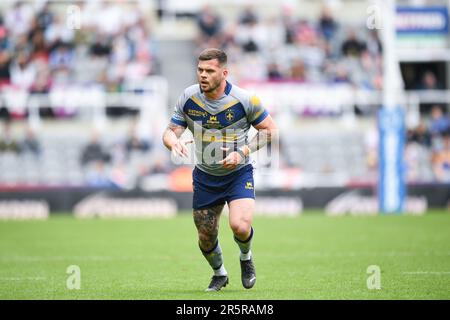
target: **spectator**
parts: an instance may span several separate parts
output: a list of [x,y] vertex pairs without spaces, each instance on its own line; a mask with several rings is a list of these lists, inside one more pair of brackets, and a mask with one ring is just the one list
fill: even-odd
[[27,90],[31,87],[35,80],[36,75],[36,71],[35,66],[30,60],[29,55],[24,51],[22,51],[17,54],[17,57],[10,70],[11,78],[11,83],[19,88]]
[[367,42],[367,50],[371,55],[373,57],[380,56],[382,53],[382,45],[380,40],[378,34],[377,30],[372,30],[369,32],[369,36]]
[[30,128],[27,128],[25,137],[21,144],[20,149],[21,153],[24,154],[31,154],[37,157],[40,156],[41,152],[41,146],[39,141],[35,135],[34,131]]
[[151,146],[149,142],[139,137],[138,136],[134,126],[132,126],[129,131],[129,134],[127,140],[125,144],[125,148],[128,155],[129,157],[131,153],[132,153],[136,151],[141,152],[146,152],[150,150]]
[[319,28],[322,35],[326,40],[326,41],[330,41],[334,36],[337,30],[338,26],[334,19],[332,15],[332,13],[329,7],[324,7],[322,11],[321,15],[319,19]]
[[37,23],[39,27],[43,30],[47,29],[53,22],[54,20],[54,15],[51,11],[50,9],[49,2],[46,2],[40,11],[38,12],[37,17]]
[[10,71],[11,65],[11,59],[10,55],[7,50],[1,50],[0,53],[0,87],[4,85],[6,85],[10,83],[10,79],[11,75]]
[[149,169],[148,174],[168,174],[170,173],[170,169],[168,165],[168,160],[163,157],[158,157],[153,164],[153,166]]
[[269,17],[260,24],[260,29],[261,29],[260,33],[263,33],[263,35],[261,43],[270,53],[274,53],[283,48],[285,39],[285,29],[283,23],[278,16],[274,16]]
[[305,67],[303,61],[299,59],[295,59],[292,63],[290,71],[290,78],[291,80],[300,81],[305,81],[306,79],[306,74]]
[[65,44],[61,44],[54,49],[51,53],[49,59],[49,66],[53,71],[64,70],[68,71],[72,69],[74,62],[74,54],[73,50],[69,45]]
[[366,50],[366,44],[358,39],[355,31],[353,30],[348,30],[348,35],[345,41],[343,42],[341,51],[344,56],[356,57],[359,58],[364,50]]
[[3,126],[3,131],[0,137],[0,153],[5,153],[9,152],[11,153],[18,154],[20,151],[20,146],[18,142],[14,138],[11,133],[11,127],[9,122],[5,122]]
[[96,160],[91,163],[86,174],[86,183],[88,186],[102,188],[118,188],[117,184],[113,182],[109,175],[105,165],[104,161],[100,160]]
[[435,75],[432,71],[426,71],[423,76],[420,84],[419,85],[417,89],[420,90],[439,90],[443,87],[439,84]]
[[404,152],[404,159],[407,181],[415,182],[424,181],[429,181],[434,179],[434,175],[432,170],[431,159],[431,154],[430,150],[426,147],[416,142],[412,141],[406,144]]
[[450,118],[444,114],[442,109],[439,105],[435,105],[432,107],[431,114],[431,118],[429,126],[430,133],[433,135],[440,135],[446,132],[450,129]]
[[270,80],[281,80],[283,77],[282,73],[279,68],[278,64],[275,62],[273,62],[269,64],[267,70],[267,78]]
[[114,1],[101,1],[100,4],[99,12],[102,18],[96,20],[97,28],[101,34],[107,35],[109,37],[113,37],[118,35],[121,30],[123,26],[124,19],[127,15],[124,15],[121,7]]
[[259,29],[258,29],[256,24],[251,25],[246,25],[240,26],[237,32],[239,33],[235,37],[236,42],[240,45],[243,52],[249,53],[256,52],[260,51],[259,41],[260,37]]
[[83,148],[81,158],[81,166],[85,166],[92,162],[96,161],[109,162],[111,158],[108,152],[104,151],[103,147],[100,142],[98,133],[94,132],[91,137],[90,142]]
[[30,54],[32,50],[32,44],[29,40],[28,38],[28,34],[22,34],[24,35],[19,35],[16,37],[12,39],[12,48],[10,48],[16,52],[25,52],[28,54]]
[[31,5],[25,1],[18,1],[14,4],[13,8],[7,11],[5,17],[5,24],[9,31],[13,36],[17,36],[26,34],[30,29],[33,17],[33,9]]
[[450,182],[450,131],[447,131],[443,136],[443,145],[442,149],[438,151],[433,154],[433,171],[437,180],[441,182],[448,183]]
[[11,43],[8,31],[6,27],[5,27],[3,23],[3,19],[1,15],[0,16],[0,50],[9,50],[11,45]]
[[251,6],[247,6],[240,14],[237,20],[237,25],[236,30],[234,34],[234,38],[235,42],[239,45],[244,52],[258,52],[264,46],[268,46],[265,42],[267,37],[267,30],[265,30],[263,24],[258,23],[259,21],[257,14]]
[[289,45],[294,44],[296,31],[295,32],[296,25],[293,12],[289,7],[285,7],[283,10],[282,15],[282,19],[285,31],[284,41],[286,45]]
[[131,41],[124,35],[121,35],[113,40],[112,44],[111,53],[111,61],[115,64],[124,64],[132,58],[133,52],[133,45]]
[[103,56],[108,56],[110,55],[112,51],[112,47],[111,40],[107,37],[104,35],[97,34],[95,37],[94,43],[91,45],[90,49],[90,53],[94,56],[100,57]]
[[38,29],[38,30],[31,35],[31,39],[30,40],[32,44],[32,60],[38,60],[47,63],[49,58],[49,48],[48,48],[44,38],[44,33],[43,31]]
[[313,24],[306,20],[302,20],[297,24],[296,31],[296,43],[300,44],[301,45],[314,45],[317,43],[318,37],[315,27]]
[[349,73],[345,65],[341,64],[337,64],[334,71],[335,71],[333,79],[334,84],[335,83],[348,83],[350,82]]
[[252,6],[246,6],[244,10],[240,14],[238,20],[239,24],[246,25],[253,25],[257,23],[258,21],[258,16]]
[[[438,83],[436,76],[432,71],[428,70],[423,75],[421,81],[417,86],[416,89],[419,90],[440,90],[444,89],[442,85],[443,84]],[[428,103],[421,103],[419,109],[421,114],[428,114],[433,108],[434,104]]]
[[51,83],[50,71],[45,67],[40,70],[38,70],[36,78],[34,82],[30,88],[30,93],[40,93],[42,94],[49,93],[51,87],[52,81]]
[[415,142],[428,148],[431,148],[432,144],[432,141],[430,133],[427,129],[426,124],[422,121],[415,129],[408,132],[408,141],[411,142]]
[[220,16],[215,13],[207,6],[205,6],[198,15],[197,22],[199,28],[201,33],[201,38],[207,40],[219,36],[222,30],[222,22]]
[[45,40],[48,46],[52,49],[61,44],[66,44],[70,45],[74,43],[75,33],[75,29],[67,28],[65,19],[60,16],[55,16],[54,22],[48,26],[45,30],[44,34]]

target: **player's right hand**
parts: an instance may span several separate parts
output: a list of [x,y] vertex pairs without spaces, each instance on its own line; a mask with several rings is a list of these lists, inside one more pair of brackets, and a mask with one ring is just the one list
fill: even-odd
[[171,151],[173,155],[182,156],[180,157],[188,158],[188,150],[186,145],[192,143],[193,141],[192,139],[186,140],[184,140],[178,139],[176,143],[172,145]]

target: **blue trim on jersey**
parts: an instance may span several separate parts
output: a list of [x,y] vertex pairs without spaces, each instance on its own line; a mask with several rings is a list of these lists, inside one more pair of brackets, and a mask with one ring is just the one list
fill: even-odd
[[256,119],[251,123],[253,126],[257,125],[265,119],[269,114],[265,109],[264,112]]
[[[192,99],[188,99],[183,107],[183,111],[185,115],[195,122],[201,122],[203,127],[207,129],[221,129],[229,126],[245,117],[246,113],[242,104],[238,102],[234,105],[216,114],[212,114],[207,111],[196,103]],[[189,110],[194,110],[190,112]]]
[[179,120],[172,117],[171,119],[171,123],[172,122],[178,125],[185,127],[187,127],[187,123],[184,121]]
[[226,86],[224,91],[226,95],[229,95],[231,91],[232,87],[231,82],[230,84],[227,80],[226,82]]

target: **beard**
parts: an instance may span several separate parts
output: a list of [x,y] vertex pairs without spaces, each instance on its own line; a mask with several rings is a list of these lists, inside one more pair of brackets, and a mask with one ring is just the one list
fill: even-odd
[[218,80],[218,81],[211,84],[208,89],[204,90],[203,91],[207,93],[213,92],[215,90],[220,86],[221,82],[221,80]]

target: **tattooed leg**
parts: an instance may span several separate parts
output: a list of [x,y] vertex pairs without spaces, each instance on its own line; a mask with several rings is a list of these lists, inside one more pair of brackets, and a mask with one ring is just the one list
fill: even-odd
[[226,271],[223,265],[223,260],[221,248],[218,239],[218,233],[220,217],[221,212],[225,204],[221,204],[207,209],[194,210],[193,213],[194,221],[198,231],[199,242],[199,246],[204,256],[214,271],[215,275],[227,275]]

